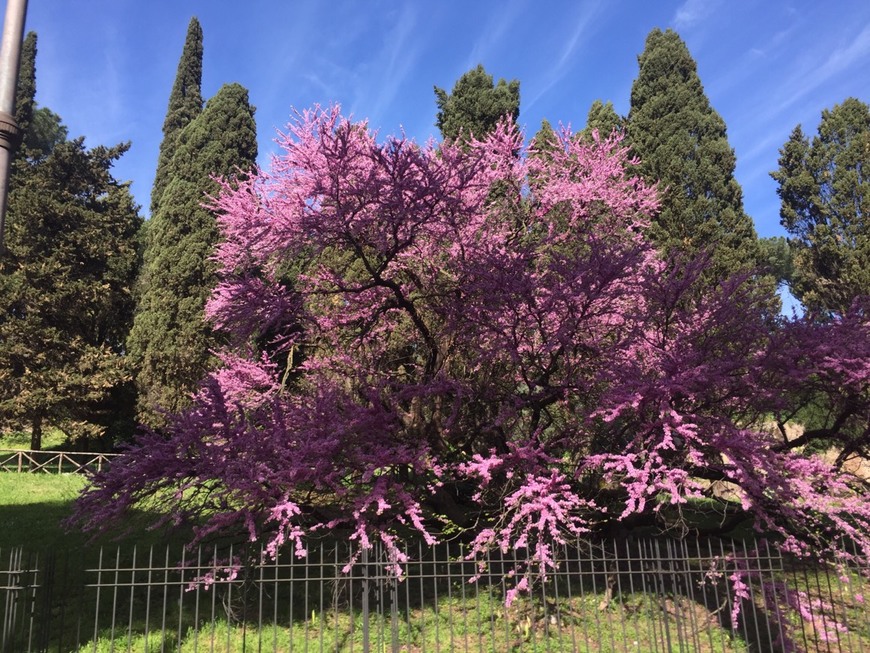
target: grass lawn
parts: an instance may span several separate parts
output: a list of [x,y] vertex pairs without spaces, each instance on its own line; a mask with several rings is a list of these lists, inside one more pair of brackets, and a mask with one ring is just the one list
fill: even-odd
[[[30,433],[19,431],[11,431],[9,432],[0,433],[0,449],[23,450],[30,450],[31,438]],[[50,451],[56,450],[66,443],[67,439],[66,435],[58,429],[50,428],[44,432],[42,440],[42,450]]]
[[65,533],[61,526],[62,520],[71,514],[73,500],[85,485],[85,479],[82,475],[32,474],[0,473],[0,549],[8,549],[12,547],[49,548],[61,545],[68,547],[85,542],[85,536]]
[[[122,537],[108,534],[92,541],[90,535],[74,530],[69,531],[63,527],[63,521],[72,514],[74,501],[86,484],[86,477],[81,474],[56,474],[0,472],[0,551],[18,547],[31,551],[54,549],[59,550],[69,550],[84,547],[94,550],[101,545],[109,546],[138,544],[142,546],[159,545],[181,545],[189,540],[191,534],[189,529],[168,535],[163,532],[149,530],[145,527],[155,521],[155,516],[142,513],[132,514],[127,526],[134,525],[132,531]],[[142,528],[134,528],[140,519]]]

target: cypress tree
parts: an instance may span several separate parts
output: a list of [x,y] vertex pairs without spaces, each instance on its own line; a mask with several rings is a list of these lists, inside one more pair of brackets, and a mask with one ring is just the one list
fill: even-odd
[[[36,78],[37,34],[31,31],[26,36],[22,45],[15,109],[15,120],[22,132],[22,142],[16,153],[14,165],[18,168],[27,160],[34,161],[48,156],[53,150],[55,146],[66,141],[68,133],[59,116],[47,107],[38,107],[35,97],[36,93]],[[15,185],[15,171],[10,184]]]
[[29,130],[35,108],[36,82],[36,72],[37,34],[32,31],[27,33],[21,47],[21,53],[19,69],[18,84],[16,91],[15,120],[20,130],[25,134]]
[[798,125],[780,151],[779,169],[770,175],[778,182],[778,193],[781,200],[781,222],[790,235],[789,243],[793,256],[792,292],[812,311],[845,314],[856,297],[870,294],[870,180],[866,171],[870,168],[870,107],[858,99],[848,98],[843,103],[823,111],[817,135],[810,142]]
[[438,110],[436,125],[445,140],[467,139],[472,135],[479,139],[492,132],[500,120],[509,115],[515,122],[519,115],[520,102],[519,91],[520,84],[518,80],[507,82],[501,78],[496,85],[492,76],[487,73],[481,64],[460,77],[450,94],[438,87],[434,88]]
[[139,304],[128,343],[129,352],[137,368],[138,406],[140,420],[153,426],[161,426],[163,411],[176,411],[187,405],[190,394],[208,370],[211,350],[218,344],[215,335],[204,320],[203,309],[215,281],[213,263],[209,260],[219,235],[214,215],[201,205],[207,196],[218,190],[212,176],[231,177],[252,169],[257,155],[256,128],[247,90],[237,84],[224,85],[206,105],[202,113],[178,134],[173,159],[167,168],[169,181],[149,227],[149,243],[145,253],[140,284]]
[[643,53],[638,57],[639,73],[632,86],[630,110],[627,121],[627,132],[630,144],[641,160],[639,171],[642,176],[660,183],[662,207],[651,229],[651,235],[666,255],[678,252],[693,256],[706,250],[712,256],[712,264],[708,275],[715,280],[729,276],[733,272],[756,267],[759,254],[756,234],[751,219],[743,210],[742,191],[734,176],[735,155],[728,142],[724,120],[711,106],[698,76],[696,64],[683,41],[674,31],[655,29],[648,35]]
[[194,17],[190,19],[185,42],[179,62],[163,126],[163,139],[160,146],[157,169],[152,189],[150,211],[153,216],[157,211],[162,194],[169,182],[169,166],[176,148],[176,139],[181,130],[202,112],[203,101],[201,90],[203,47],[203,33],[198,19]]

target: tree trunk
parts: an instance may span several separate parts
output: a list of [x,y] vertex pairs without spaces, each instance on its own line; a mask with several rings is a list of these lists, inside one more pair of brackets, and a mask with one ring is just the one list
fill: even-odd
[[42,415],[39,415],[33,418],[31,436],[30,450],[37,451],[41,450],[42,442]]

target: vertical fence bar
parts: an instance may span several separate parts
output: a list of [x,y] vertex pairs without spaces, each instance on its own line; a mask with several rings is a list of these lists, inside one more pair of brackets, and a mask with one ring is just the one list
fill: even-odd
[[211,593],[210,608],[210,620],[211,622],[209,648],[210,653],[214,653],[215,649],[216,625],[217,615],[216,610],[217,594],[219,590],[219,580],[217,577],[218,570],[217,563],[217,555],[218,557],[217,545],[213,545],[211,554],[210,573],[213,574],[212,583],[210,589]]
[[153,559],[154,548],[152,543],[149,547],[147,577],[146,585],[145,612],[145,621],[144,636],[146,651],[147,652],[150,624],[151,595],[152,587]]
[[363,653],[370,653],[370,644],[369,621],[370,617],[369,594],[370,589],[369,570],[368,549],[362,548],[362,555],[363,574],[362,587],[362,619],[363,641],[362,643]]
[[431,569],[431,576],[433,579],[434,594],[433,599],[433,614],[435,626],[435,649],[436,653],[440,653],[440,623],[439,598],[438,590],[439,586],[439,576],[438,571],[439,557],[438,548],[432,550]]
[[96,606],[94,616],[93,647],[94,651],[96,651],[98,636],[99,609],[102,579],[102,573],[103,549],[101,546],[99,550],[97,575],[96,596],[95,602]]
[[403,545],[403,551],[406,561],[406,578],[404,582],[405,594],[405,599],[404,606],[405,610],[406,640],[406,646],[410,649],[414,640],[411,619],[410,587],[411,581],[410,574],[412,567],[411,557],[408,554],[408,547],[406,541]]
[[448,619],[450,651],[455,651],[454,638],[454,622],[453,615],[454,609],[452,591],[453,580],[451,573],[451,563],[450,546],[449,541],[446,544],[446,566],[445,564],[447,582],[448,602]]
[[324,548],[322,544],[319,548],[319,561],[317,579],[317,583],[319,590],[319,634],[320,650],[324,651],[324,632],[325,628],[324,611],[324,588],[323,584],[324,576],[324,564],[323,560]]
[[[194,650],[198,652],[199,648],[200,617],[199,613],[200,605],[200,589],[202,585],[203,568],[202,561],[202,545],[197,545],[195,578],[191,581],[195,583],[193,590],[195,592],[194,603]],[[184,585],[186,581],[182,575],[181,582],[182,591],[185,591]],[[181,647],[181,641],[179,640],[178,646]],[[185,570],[181,569],[183,574]]]
[[[423,555],[422,542],[418,540],[417,545],[417,555],[419,574],[419,581],[418,585],[419,593],[420,635],[420,641],[421,653],[426,653],[426,606],[424,590],[427,580],[426,568]],[[433,585],[437,582],[433,578]]]
[[129,598],[130,604],[128,608],[127,645],[127,653],[131,653],[133,634],[133,622],[135,598],[135,582],[137,558],[137,547],[134,543],[133,549],[130,575],[130,594]]
[[[292,554],[289,566],[289,615],[288,622],[290,631],[289,644],[289,650],[292,653],[294,644],[294,639],[293,635],[296,625],[295,621],[294,604],[296,572],[296,562],[299,558]],[[294,554],[295,552],[295,544],[294,546]]]
[[[798,567],[792,561],[792,575],[794,579],[795,588],[794,601],[800,606],[802,602],[801,592],[800,588],[801,588],[799,577],[800,576]],[[800,620],[801,635],[806,650],[809,650],[809,643],[806,626],[803,619]],[[808,587],[808,583],[806,581],[804,587]],[[804,571],[804,576],[806,576],[805,569]],[[812,632],[810,634],[812,637]]]
[[[860,602],[864,609],[865,617],[870,613],[870,596],[865,596],[865,580],[870,574],[870,560],[863,551],[858,552],[856,543],[852,539],[851,544],[851,557],[857,567],[852,574],[858,586],[858,591],[853,593],[853,600],[857,599],[857,594],[862,597]],[[863,632],[859,633],[857,637],[860,652],[863,653],[865,649],[863,643],[865,635],[870,637],[870,618],[866,618],[864,622]],[[844,548],[847,546],[844,541]]]
[[[336,541],[333,551],[332,577],[333,589],[332,605],[335,630],[334,634],[335,648],[337,649],[341,640],[340,619],[340,589],[343,585],[343,580],[340,575],[339,562],[339,546]],[[350,614],[350,622],[352,625],[353,619],[352,599],[349,595],[348,606]]]
[[695,597],[693,577],[692,556],[686,539],[679,541],[680,550],[678,557],[682,560],[684,565],[683,574],[683,581],[685,585],[685,598],[689,604],[689,621],[691,629],[691,643],[695,650],[701,650],[701,629],[696,611],[698,603]]

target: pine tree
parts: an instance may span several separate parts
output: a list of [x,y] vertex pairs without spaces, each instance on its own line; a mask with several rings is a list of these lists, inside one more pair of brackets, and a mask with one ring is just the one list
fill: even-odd
[[119,412],[109,399],[116,398],[131,377],[122,350],[134,306],[130,290],[136,271],[135,236],[142,222],[127,184],[114,180],[109,169],[129,146],[85,148],[81,139],[59,143],[47,157],[21,163],[10,196],[8,246],[0,264],[0,426],[31,429],[31,449],[40,449],[43,429],[49,424],[65,431],[70,438],[100,436],[111,430]]
[[494,85],[493,77],[487,73],[481,64],[460,77],[450,94],[436,86],[435,92],[438,109],[436,124],[445,140],[467,139],[471,136],[481,139],[492,132],[501,119],[509,115],[515,122],[520,114],[519,80],[507,82],[502,78]]
[[789,244],[793,253],[794,272],[791,287],[793,293],[811,310],[842,314],[848,310],[856,297],[870,294],[870,182],[867,175],[870,164],[870,106],[854,98],[848,98],[843,103],[823,112],[817,134],[811,143],[798,125],[780,151],[779,170],[770,174],[779,184],[778,193],[781,200],[781,222],[791,236]]
[[190,21],[169,102],[163,126],[163,139],[161,143],[156,173],[152,190],[150,210],[153,216],[157,211],[160,199],[169,181],[169,166],[175,151],[177,135],[202,112],[203,101],[201,90],[203,48],[203,34],[199,21],[194,16]]
[[641,160],[639,171],[646,179],[660,182],[662,208],[651,229],[651,235],[665,254],[680,252],[693,256],[706,251],[713,257],[710,275],[714,281],[737,271],[755,267],[758,260],[757,238],[751,219],[743,209],[741,188],[734,176],[735,155],[727,140],[726,125],[721,117],[711,106],[697,73],[697,67],[685,44],[675,32],[655,29],[648,35],[643,53],[638,58],[640,71],[631,89],[631,104],[627,122],[627,135],[634,152]]
[[237,84],[223,86],[202,111],[177,137],[175,153],[167,169],[170,180],[149,228],[149,245],[145,252],[141,278],[139,303],[128,345],[138,372],[137,378],[139,415],[143,422],[156,426],[161,425],[163,411],[177,411],[188,403],[189,396],[209,367],[211,349],[216,346],[215,336],[205,321],[203,313],[205,302],[215,282],[214,266],[210,259],[218,235],[215,217],[201,205],[218,187],[212,176],[231,177],[252,170],[257,155],[256,128],[247,90]]

